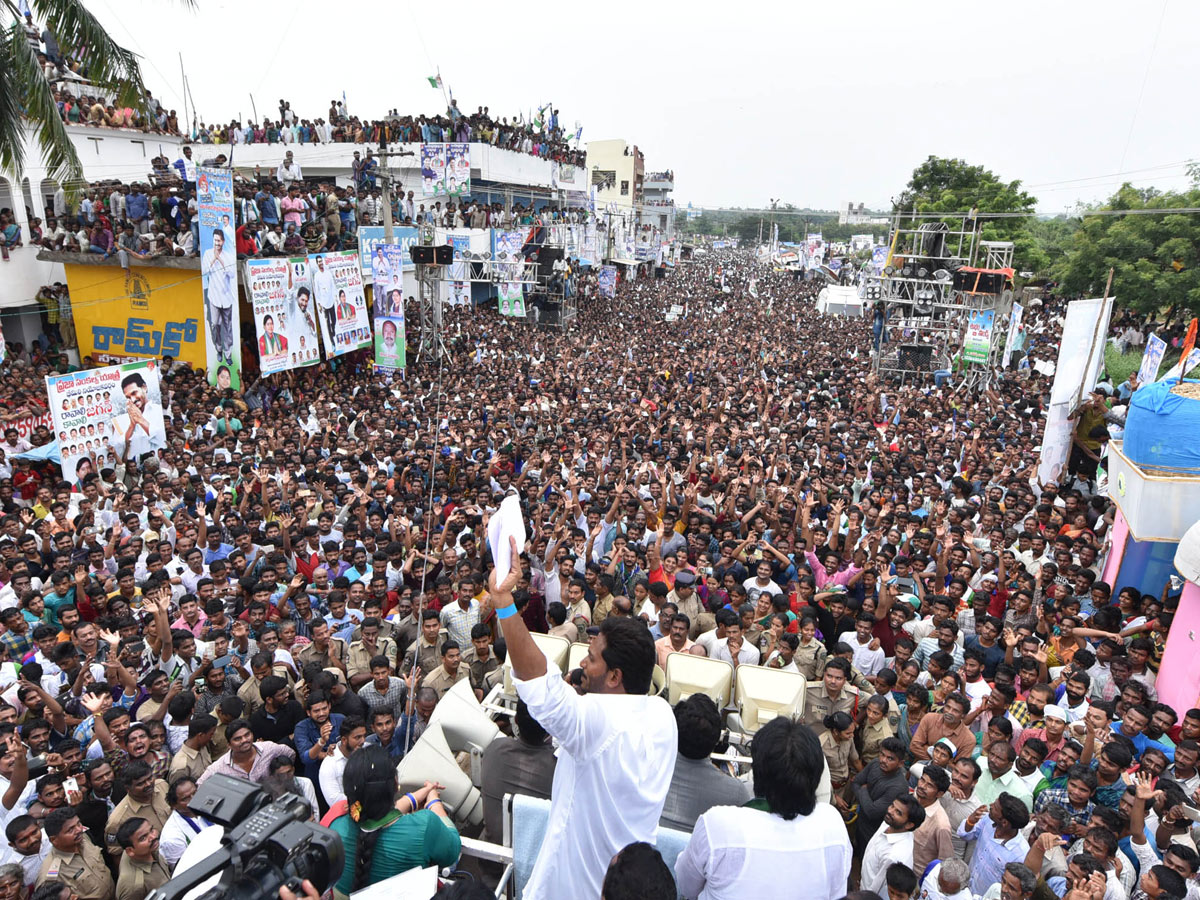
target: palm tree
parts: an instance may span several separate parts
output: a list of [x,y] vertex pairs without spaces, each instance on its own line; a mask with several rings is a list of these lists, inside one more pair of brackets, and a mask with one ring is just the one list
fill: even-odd
[[[26,126],[34,131],[47,169],[47,176],[61,184],[70,195],[78,191],[84,180],[83,169],[57,108],[53,93],[38,63],[35,47],[26,39],[23,11],[14,0],[0,0],[0,9],[7,8],[14,21],[0,44],[0,171],[19,177],[25,165],[23,131]],[[112,98],[114,102],[146,113],[146,95],[137,55],[117,43],[79,0],[31,0],[20,5],[30,9],[34,23],[44,24],[56,38],[61,50],[82,60],[89,81],[96,91]],[[194,7],[194,0],[181,0],[187,6]]]

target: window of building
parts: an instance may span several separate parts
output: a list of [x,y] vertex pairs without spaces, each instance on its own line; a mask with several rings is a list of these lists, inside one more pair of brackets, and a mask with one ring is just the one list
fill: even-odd
[[621,195],[626,196],[629,194],[629,180],[621,180],[621,187],[620,191]]

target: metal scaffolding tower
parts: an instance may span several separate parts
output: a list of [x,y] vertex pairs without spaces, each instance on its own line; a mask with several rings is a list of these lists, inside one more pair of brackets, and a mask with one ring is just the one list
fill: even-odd
[[[1011,242],[979,241],[975,216],[966,216],[954,224],[936,220],[917,223],[898,214],[894,221],[889,258],[879,278],[868,282],[865,290],[867,299],[874,301],[873,315],[883,314],[882,330],[873,347],[873,370],[880,375],[905,381],[924,380],[936,372],[950,372],[959,385],[982,389],[990,384],[1011,304],[1013,246]],[[957,368],[951,363],[958,354],[964,363]]]

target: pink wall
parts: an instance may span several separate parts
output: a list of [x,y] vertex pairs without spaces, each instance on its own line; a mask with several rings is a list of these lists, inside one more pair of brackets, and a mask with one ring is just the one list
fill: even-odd
[[1181,718],[1188,709],[1200,706],[1198,695],[1200,691],[1200,585],[1188,581],[1184,587],[1178,611],[1172,623],[1159,672],[1155,685],[1159,696],[1159,700],[1171,706]]
[[1112,587],[1115,595],[1118,588],[1115,582],[1122,562],[1129,532],[1128,524],[1119,508],[1115,512],[1115,518],[1111,530],[1111,551],[1104,570],[1101,580]]

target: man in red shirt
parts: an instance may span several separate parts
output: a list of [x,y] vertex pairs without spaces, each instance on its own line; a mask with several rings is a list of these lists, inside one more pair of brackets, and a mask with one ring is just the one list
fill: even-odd
[[[871,633],[878,639],[886,657],[890,658],[894,656],[896,639],[906,634],[903,625],[915,614],[920,602],[913,594],[896,594],[894,586],[887,583],[880,583],[880,598],[874,613],[876,621]],[[912,605],[911,600],[916,600],[916,606]]]
[[236,253],[239,258],[252,257],[258,254],[258,244],[256,236],[257,225],[253,223],[247,223],[238,227],[235,233],[236,243]]
[[20,459],[13,459],[14,468],[12,478],[12,484],[20,499],[27,501],[32,500],[36,495],[42,480],[41,476],[36,470],[32,469],[28,460]]

